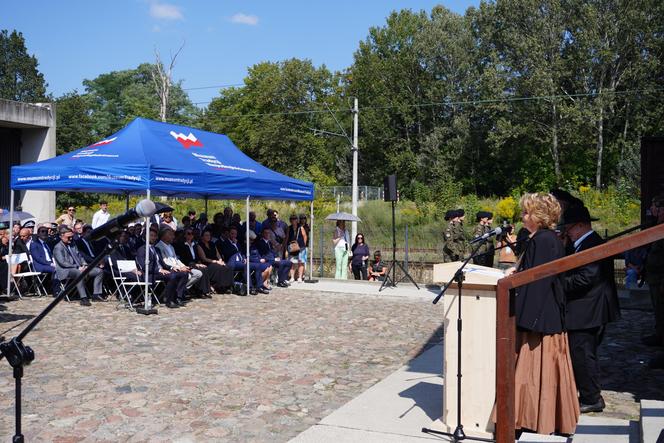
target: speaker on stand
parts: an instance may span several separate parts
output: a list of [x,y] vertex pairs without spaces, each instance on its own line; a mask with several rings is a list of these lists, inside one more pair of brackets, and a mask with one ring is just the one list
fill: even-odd
[[395,174],[384,177],[384,201],[391,202],[392,210],[392,261],[385,275],[385,278],[379,290],[379,292],[383,290],[385,286],[389,285],[395,288],[397,284],[396,275],[396,267],[398,266],[402,271],[404,275],[400,281],[402,281],[407,278],[416,286],[418,290],[420,289],[418,285],[400,263],[396,261],[396,236],[395,213],[395,207],[398,200],[397,179]]

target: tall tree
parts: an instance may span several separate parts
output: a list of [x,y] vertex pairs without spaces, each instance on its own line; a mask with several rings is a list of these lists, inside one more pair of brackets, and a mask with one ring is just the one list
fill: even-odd
[[38,62],[35,56],[28,54],[23,34],[14,30],[10,33],[3,29],[0,33],[0,98],[26,102],[37,102],[49,100],[46,96],[46,84],[42,73],[38,69]]
[[322,171],[333,177],[337,176],[336,163],[350,151],[342,139],[316,137],[312,129],[335,129],[334,122],[325,105],[334,110],[344,107],[340,98],[339,79],[324,66],[317,68],[308,60],[291,59],[281,62],[264,62],[251,67],[242,88],[230,88],[222,90],[220,96],[212,101],[202,121],[206,129],[227,134],[237,145],[253,158],[271,168],[303,178],[319,177]]

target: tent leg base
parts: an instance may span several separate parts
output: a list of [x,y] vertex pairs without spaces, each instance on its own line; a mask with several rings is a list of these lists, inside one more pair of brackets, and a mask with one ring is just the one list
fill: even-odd
[[153,314],[156,315],[158,314],[158,310],[156,308],[152,308],[146,309],[142,307],[137,307],[136,309],[136,313],[140,314],[149,315]]
[[317,279],[305,279],[304,282],[307,283],[317,283],[320,281]]

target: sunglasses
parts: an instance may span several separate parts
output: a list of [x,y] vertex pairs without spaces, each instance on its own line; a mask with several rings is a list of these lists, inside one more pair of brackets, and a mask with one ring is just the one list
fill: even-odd
[[76,212],[76,210],[74,209],[68,209],[68,212]]

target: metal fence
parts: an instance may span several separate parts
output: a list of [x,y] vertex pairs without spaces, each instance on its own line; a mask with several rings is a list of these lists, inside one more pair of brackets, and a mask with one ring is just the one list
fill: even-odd
[[[331,187],[316,187],[316,198],[324,198],[336,200],[338,196],[341,201],[352,201],[352,186],[333,186]],[[358,201],[379,200],[383,200],[383,188],[374,186],[358,186]]]

